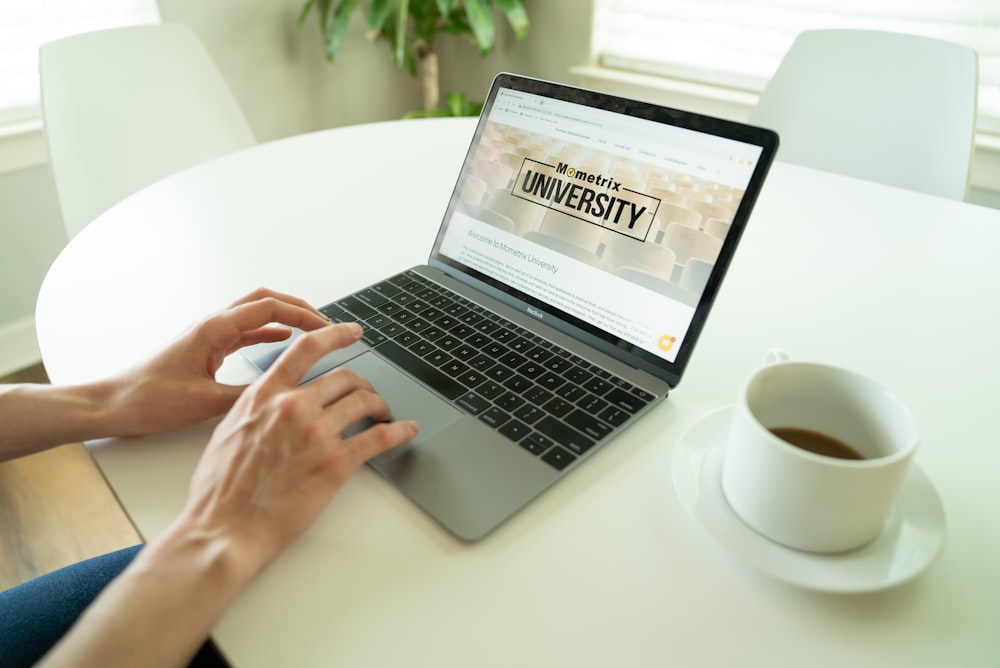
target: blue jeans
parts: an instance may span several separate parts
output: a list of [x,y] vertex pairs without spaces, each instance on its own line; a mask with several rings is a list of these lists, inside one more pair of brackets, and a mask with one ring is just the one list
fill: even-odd
[[[122,572],[143,546],[139,545],[86,560],[42,576],[0,593],[0,664],[7,668],[31,667],[46,654],[70,628],[103,588]],[[212,643],[208,641],[192,662],[192,666],[227,666],[226,662],[216,652]]]

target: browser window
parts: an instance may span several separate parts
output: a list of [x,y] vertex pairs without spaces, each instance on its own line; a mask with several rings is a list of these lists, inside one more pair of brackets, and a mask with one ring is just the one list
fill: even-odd
[[501,88],[488,111],[487,122],[461,182],[459,197],[438,248],[441,253],[480,273],[668,362],[676,361],[707,280],[761,152],[759,146],[604,110]]

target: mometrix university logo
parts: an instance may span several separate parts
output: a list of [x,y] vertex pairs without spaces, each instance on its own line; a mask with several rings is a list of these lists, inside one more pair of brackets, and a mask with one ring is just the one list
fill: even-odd
[[644,241],[649,233],[660,202],[658,198],[627,188],[613,176],[584,171],[560,162],[555,166],[525,158],[513,188],[513,195],[568,214],[586,222]]

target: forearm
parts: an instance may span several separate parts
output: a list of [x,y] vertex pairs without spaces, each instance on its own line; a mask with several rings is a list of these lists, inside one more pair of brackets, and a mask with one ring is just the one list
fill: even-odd
[[232,541],[200,532],[181,519],[156,540],[140,552],[133,563],[101,594],[41,665],[46,666],[115,666],[119,665],[182,666],[188,663],[234,598],[256,571],[242,562]]
[[116,386],[109,381],[78,386],[64,387],[45,385],[22,385],[0,386],[0,444],[0,461],[17,457],[67,443],[121,434],[115,432],[122,421],[117,413]]

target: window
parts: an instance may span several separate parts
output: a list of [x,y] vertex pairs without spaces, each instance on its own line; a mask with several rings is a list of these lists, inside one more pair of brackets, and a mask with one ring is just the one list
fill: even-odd
[[878,29],[940,38],[970,46],[979,53],[980,80],[978,125],[980,132],[1000,135],[1000,4],[994,0],[595,0],[593,47],[599,65],[760,93],[798,32],[808,29],[837,27]]
[[39,116],[39,84],[37,68],[38,49],[41,44],[73,34],[126,25],[159,22],[159,17],[155,0],[90,0],[83,2],[76,0],[0,0],[0,125]]

